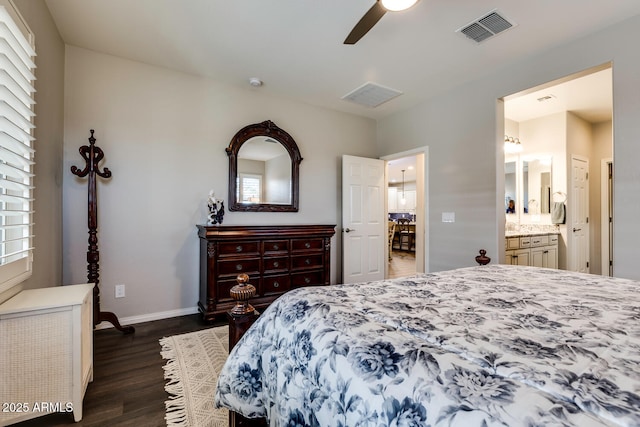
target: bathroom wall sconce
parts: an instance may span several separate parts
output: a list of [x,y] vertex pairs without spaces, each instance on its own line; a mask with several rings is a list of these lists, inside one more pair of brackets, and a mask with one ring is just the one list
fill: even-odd
[[507,135],[505,135],[504,150],[508,153],[517,153],[522,151],[523,149],[522,145],[519,139],[518,138],[510,137]]

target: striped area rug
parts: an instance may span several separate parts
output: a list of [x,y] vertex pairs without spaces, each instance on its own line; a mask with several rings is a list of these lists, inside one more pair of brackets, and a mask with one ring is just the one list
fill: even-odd
[[165,402],[167,427],[227,427],[229,422],[227,409],[214,409],[214,394],[219,373],[228,355],[228,325],[189,333],[166,337],[160,339],[161,351],[162,358],[168,360],[164,367],[164,376],[168,381],[165,388],[170,398]]

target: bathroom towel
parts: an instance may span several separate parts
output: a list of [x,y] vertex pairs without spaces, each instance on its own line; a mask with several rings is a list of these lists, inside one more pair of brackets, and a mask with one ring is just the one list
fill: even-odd
[[552,224],[565,224],[565,206],[564,202],[553,202],[551,216],[551,220]]

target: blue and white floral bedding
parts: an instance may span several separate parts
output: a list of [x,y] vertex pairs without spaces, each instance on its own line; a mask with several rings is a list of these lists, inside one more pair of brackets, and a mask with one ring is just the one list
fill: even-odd
[[215,405],[227,407],[247,417],[266,417],[272,426],[575,426],[640,426],[640,282],[530,267],[493,265],[422,275],[413,278],[292,290],[273,303],[262,315],[232,351],[219,378]]

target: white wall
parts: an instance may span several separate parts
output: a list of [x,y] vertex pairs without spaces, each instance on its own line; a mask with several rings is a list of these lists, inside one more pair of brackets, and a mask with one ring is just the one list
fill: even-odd
[[276,157],[265,162],[266,200],[272,203],[277,203],[288,204],[292,202],[291,185],[291,162],[288,154],[284,154]]
[[[105,151],[104,165],[113,172],[112,179],[98,181],[98,208],[102,310],[115,312],[120,318],[194,307],[198,298],[199,266],[196,224],[205,222],[207,193],[213,188],[217,197],[227,201],[228,159],[225,150],[234,134],[242,127],[269,119],[292,135],[300,149],[303,160],[300,166],[300,208],[298,213],[255,213],[227,211],[223,224],[337,224],[337,233],[332,242],[331,282],[340,281],[340,210],[341,154],[376,157],[375,121],[266,96],[256,89],[224,86],[210,80],[67,46],[65,84],[64,191],[64,282],[78,282],[86,278],[87,218],[87,183],[68,172],[72,165],[83,166],[77,148],[86,144],[90,129],[95,129],[96,145]],[[114,285],[126,284],[126,298],[114,299]]]
[[[640,160],[640,149],[637,143],[640,137],[640,57],[627,41],[640,38],[640,17],[635,17],[613,27],[531,57],[475,81],[434,97],[418,106],[380,121],[378,125],[378,144],[382,155],[426,145],[430,147],[430,198],[429,237],[431,270],[440,270],[473,264],[478,249],[486,248],[490,257],[503,252],[504,216],[500,211],[503,205],[503,196],[497,187],[503,185],[502,168],[504,157],[502,151],[504,122],[502,105],[499,98],[609,62],[613,62],[614,136],[615,185],[614,275],[640,279],[640,268],[637,264],[640,236],[637,220],[640,216],[640,176],[637,165]],[[456,223],[441,223],[441,214],[445,211],[456,211]]]
[[[465,85],[414,108],[380,121],[378,125],[378,141],[382,156],[429,145],[429,213],[427,231],[427,238],[429,242],[429,269],[433,271],[473,265],[479,249],[485,248],[490,256],[495,256],[498,249],[497,236],[499,223],[504,233],[504,195],[500,196],[499,211],[497,201],[497,184],[496,153],[499,139],[502,151],[504,135],[502,129],[497,139],[496,128],[496,117],[497,99],[483,84]],[[442,212],[455,212],[455,223],[441,223]],[[500,174],[504,180],[504,157],[500,157]]]
[[607,236],[606,231],[602,230],[602,220],[601,207],[602,193],[601,188],[603,176],[601,172],[602,160],[612,158],[612,125],[611,121],[604,122],[592,125],[593,133],[593,140],[590,167],[589,176],[590,176],[589,201],[590,223],[592,224],[590,238],[590,272],[600,274],[608,271],[608,265],[602,266],[602,235]]

